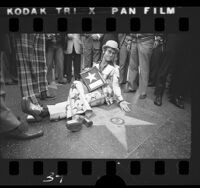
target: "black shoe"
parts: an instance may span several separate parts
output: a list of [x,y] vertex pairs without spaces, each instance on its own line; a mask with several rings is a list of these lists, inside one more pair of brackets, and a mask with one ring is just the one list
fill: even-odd
[[184,109],[184,100],[183,96],[179,96],[177,97],[171,97],[170,102],[171,102],[178,107],[182,109]]
[[54,100],[56,97],[53,95],[47,95],[47,93],[48,92],[45,91],[41,92],[40,96],[40,100]]
[[136,89],[132,89],[129,84],[130,83],[126,83],[123,91],[124,93],[135,92],[136,92]]
[[159,95],[155,97],[154,104],[158,106],[161,106],[162,104],[162,96]]
[[148,96],[145,94],[141,94],[139,97],[139,99],[144,99]]
[[82,121],[76,120],[68,120],[66,123],[66,125],[67,129],[71,131],[72,132],[76,132],[81,130],[82,128]]
[[41,115],[43,110],[44,110],[43,107],[42,108],[39,104],[37,105],[36,105],[32,103],[31,103],[29,99],[23,98],[21,103],[22,111],[27,114],[29,114],[33,116],[37,122],[41,121],[42,119],[43,118],[39,115]]
[[68,84],[71,83],[71,79],[73,78],[67,78],[67,82]]
[[80,118],[83,124],[87,127],[91,127],[93,125],[93,121],[92,121],[86,117],[84,116],[80,116]]
[[44,135],[44,132],[42,130],[32,133],[28,133],[27,131],[23,131],[19,128],[21,127],[19,127],[15,129],[6,133],[5,132],[5,136],[13,139],[25,140],[32,139],[40,137]]
[[58,83],[61,84],[67,84],[67,79],[65,78],[61,79],[63,80],[58,80]]

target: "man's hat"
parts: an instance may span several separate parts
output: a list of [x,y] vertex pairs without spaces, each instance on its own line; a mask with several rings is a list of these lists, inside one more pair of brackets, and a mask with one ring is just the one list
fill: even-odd
[[109,40],[105,43],[107,44],[104,44],[102,48],[103,50],[109,47],[110,48],[114,49],[116,52],[119,52],[118,43],[116,41],[112,40]]

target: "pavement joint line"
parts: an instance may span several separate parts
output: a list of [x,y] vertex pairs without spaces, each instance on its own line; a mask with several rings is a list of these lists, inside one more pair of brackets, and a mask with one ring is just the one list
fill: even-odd
[[149,136],[145,139],[144,140],[142,143],[137,146],[137,148],[136,148],[130,152],[127,152],[127,154],[125,158],[127,158],[133,153],[142,145],[154,135],[159,131],[159,129],[163,127],[164,126],[166,125],[164,124],[162,125],[155,130],[153,134]]

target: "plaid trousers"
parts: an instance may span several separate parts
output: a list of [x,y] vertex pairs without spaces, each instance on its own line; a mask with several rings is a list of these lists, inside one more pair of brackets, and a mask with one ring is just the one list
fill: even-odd
[[36,98],[36,94],[38,94],[42,92],[43,91],[47,91],[48,87],[47,78],[47,67],[46,63],[45,46],[45,35],[43,34],[26,34],[22,33],[24,34],[19,34],[15,35],[14,45],[16,49],[16,56],[18,67],[18,71],[20,88],[22,96],[23,97],[29,98],[34,104],[38,103],[37,99]]

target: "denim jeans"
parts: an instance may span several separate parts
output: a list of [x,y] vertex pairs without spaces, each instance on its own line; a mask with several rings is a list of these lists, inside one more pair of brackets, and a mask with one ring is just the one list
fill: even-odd
[[58,75],[58,79],[59,81],[63,80],[63,70],[64,56],[62,47],[60,45],[56,45],[56,44],[54,45],[50,45],[47,50],[47,64],[48,68],[47,75],[47,79],[49,83],[53,81],[52,74],[53,63],[55,63],[55,67],[57,68]]
[[[131,89],[135,90],[137,87],[137,77],[139,73],[139,93],[142,94],[146,94],[146,92],[148,84],[149,77],[150,61],[153,50],[154,40],[150,38],[150,39],[145,40],[137,39],[136,41],[132,42],[130,56],[129,65],[128,67],[127,80]],[[140,72],[139,70],[140,68]]]

